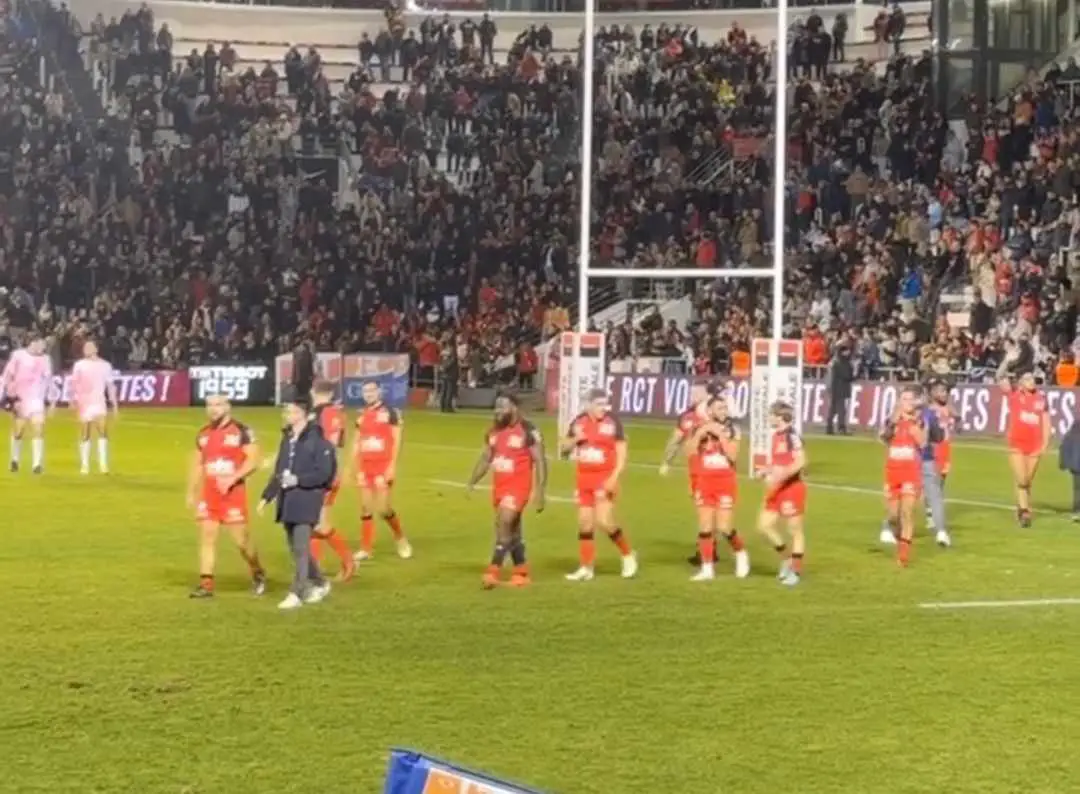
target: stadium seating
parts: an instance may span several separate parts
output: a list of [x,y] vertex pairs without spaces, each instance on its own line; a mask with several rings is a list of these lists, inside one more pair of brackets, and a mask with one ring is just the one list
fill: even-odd
[[[505,370],[519,343],[538,343],[575,295],[580,109],[577,27],[559,24],[546,33],[500,24],[487,68],[467,60],[460,28],[407,75],[399,47],[387,67],[360,60],[361,33],[377,48],[380,34],[438,40],[438,32],[414,30],[417,15],[370,21],[344,32],[314,15],[305,28],[328,38],[284,41],[246,25],[242,41],[201,25],[188,9],[160,38],[161,20],[133,15],[113,25],[88,20],[85,58],[108,75],[103,88],[114,116],[131,119],[131,169],[98,196],[99,180],[70,183],[66,205],[94,207],[96,236],[19,290],[61,338],[104,333],[170,363],[247,351],[265,357],[305,336],[339,349],[418,349],[419,340],[455,339],[472,376]],[[991,368],[1007,333],[1024,333],[1043,367],[1071,340],[1075,313],[1063,298],[1075,223],[1067,178],[1053,195],[1010,180],[1005,189],[1019,214],[988,194],[989,172],[1012,173],[1014,166],[1063,180],[1052,131],[1067,117],[1054,103],[1071,102],[1071,86],[1035,85],[1008,109],[974,109],[965,128],[945,124],[928,93],[930,62],[918,40],[898,45],[848,44],[845,62],[818,68],[802,55],[818,45],[811,30],[794,33],[788,220],[785,237],[789,276],[785,312],[788,331],[854,347],[867,375]],[[653,39],[604,33],[598,41],[592,257],[598,262],[640,267],[765,263],[772,251],[770,132],[773,124],[770,30],[725,25],[653,29]],[[661,354],[693,361],[701,371],[722,370],[767,323],[767,295],[753,284],[661,284],[695,307],[689,328],[607,327],[621,356]],[[14,151],[16,164],[47,180],[47,161]],[[8,322],[29,305],[8,288]],[[39,75],[15,68],[22,90],[33,91]],[[69,166],[81,155],[75,144],[64,153]],[[210,76],[202,53],[215,44]],[[79,112],[72,96],[60,117]],[[618,298],[640,294],[620,285]]]

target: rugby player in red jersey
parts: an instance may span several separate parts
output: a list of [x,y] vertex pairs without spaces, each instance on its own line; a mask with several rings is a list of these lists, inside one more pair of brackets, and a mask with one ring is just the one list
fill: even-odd
[[622,423],[612,411],[607,393],[602,389],[593,389],[587,395],[587,410],[572,420],[562,446],[564,451],[571,452],[576,463],[576,495],[578,507],[579,545],[579,568],[565,577],[571,581],[590,581],[594,578],[595,552],[595,534],[598,529],[606,533],[621,555],[621,574],[623,578],[633,578],[638,570],[638,560],[625,533],[616,523],[615,508],[620,478],[627,464],[628,446]]
[[391,495],[403,438],[403,422],[399,412],[383,402],[380,388],[377,383],[369,381],[362,386],[362,395],[365,405],[355,422],[356,431],[353,443],[353,457],[357,475],[357,485],[360,491],[362,515],[361,546],[354,556],[356,563],[373,557],[374,533],[374,512],[378,512],[389,527],[394,539],[398,556],[403,559],[412,558],[413,550],[402,529],[400,521],[392,505]]
[[701,568],[691,581],[710,581],[715,579],[715,547],[718,534],[724,536],[735,556],[737,578],[745,578],[750,573],[750,561],[742,539],[733,525],[737,496],[737,468],[740,439],[739,432],[728,412],[728,401],[723,397],[714,397],[708,404],[709,419],[695,431],[690,443],[700,460],[694,497],[698,518],[698,539]]
[[251,430],[232,416],[228,398],[219,395],[207,398],[206,407],[209,422],[199,430],[191,463],[187,494],[187,506],[195,511],[200,531],[199,584],[190,594],[193,599],[213,597],[217,542],[221,527],[226,527],[249,568],[255,595],[265,593],[266,579],[248,524],[248,503],[245,481],[258,467],[259,453]]
[[523,515],[532,495],[535,475],[537,512],[542,512],[545,506],[548,471],[543,441],[539,430],[522,416],[516,396],[503,394],[496,397],[493,424],[485,433],[484,445],[467,485],[470,494],[490,468],[492,472],[492,497],[495,514],[495,540],[491,559],[482,579],[483,588],[492,589],[500,584],[502,568],[508,555],[511,559],[513,568],[509,585],[522,588],[531,582],[523,537]]
[[[341,480],[339,475],[326,495],[319,523],[314,529],[310,543],[310,551],[313,558],[319,562],[322,543],[328,543],[340,561],[339,581],[349,581],[355,572],[355,563],[348,545],[342,534],[333,526],[331,513],[340,489]],[[343,409],[334,402],[335,384],[325,380],[317,380],[312,389],[312,413],[325,439],[337,449],[343,448],[345,443],[345,419]]]
[[915,508],[921,492],[921,457],[923,448],[927,442],[927,428],[919,411],[917,391],[912,388],[906,388],[899,395],[897,407],[892,417],[881,431],[880,437],[887,447],[885,474],[885,494],[889,520],[897,540],[897,563],[904,568],[908,565],[914,531]]
[[[766,479],[765,499],[758,520],[759,531],[767,538],[782,559],[778,577],[781,583],[788,586],[797,585],[801,579],[805,547],[804,518],[807,490],[803,477],[807,459],[802,439],[794,428],[794,408],[787,403],[777,402],[770,409],[770,422],[772,427],[770,464]],[[777,530],[781,518],[787,523],[787,540]]]
[[[671,465],[680,452],[686,452],[690,488],[689,493],[692,501],[697,490],[696,481],[700,461],[696,451],[690,447],[688,442],[696,430],[708,420],[708,403],[710,396],[710,387],[701,384],[692,386],[690,397],[690,407],[679,416],[672,434],[665,449],[663,461],[659,470],[660,476],[668,476]],[[688,561],[696,567],[701,564],[700,552],[697,549]],[[716,562],[715,556],[712,562]]]
[[1008,424],[1006,433],[1009,461],[1015,484],[1017,521],[1022,528],[1029,527],[1032,519],[1031,508],[1031,488],[1041,460],[1051,440],[1051,425],[1046,399],[1037,388],[1034,373],[1027,371],[1019,375],[1015,386],[1006,378],[1002,377],[1001,384],[1008,412]]

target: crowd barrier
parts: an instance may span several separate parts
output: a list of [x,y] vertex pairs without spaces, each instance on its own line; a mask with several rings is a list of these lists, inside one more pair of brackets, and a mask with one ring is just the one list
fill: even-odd
[[[675,418],[689,407],[692,386],[697,382],[706,382],[706,378],[648,375],[608,375],[607,384],[614,409],[622,416],[637,417]],[[954,386],[951,391],[952,403],[957,420],[957,432],[999,434],[1005,431],[1008,419],[1008,410],[1003,391],[996,384],[967,383]],[[907,384],[900,382],[861,381],[853,384],[846,412],[847,423],[850,428],[877,428],[893,413],[899,394]],[[803,382],[802,419],[804,427],[821,428],[827,424],[830,398],[828,384],[820,380],[807,380]],[[1053,432],[1060,436],[1071,426],[1076,412],[1078,388],[1047,387],[1042,390],[1046,397]],[[743,418],[749,414],[750,379],[732,379],[730,386],[736,417]],[[549,394],[548,409],[552,409]]]
[[[225,394],[237,405],[270,405],[279,400],[281,387],[292,380],[292,356],[280,356],[273,368],[261,363],[240,361],[222,362],[176,370],[141,370],[119,371],[113,376],[120,407],[178,407],[203,405],[208,395]],[[361,385],[369,380],[381,383],[386,401],[397,407],[423,404],[410,398],[408,355],[398,354],[354,355],[318,354],[315,374],[338,385],[338,396],[347,407],[361,404]],[[626,374],[608,373],[606,381],[614,409],[624,417],[675,418],[689,407],[692,385],[705,382],[709,378],[642,373]],[[959,433],[1004,433],[1008,419],[1008,407],[1002,391],[995,383],[960,383],[950,390]],[[853,384],[846,417],[849,428],[877,428],[892,412],[905,383],[896,381],[861,381]],[[819,428],[827,424],[830,396],[827,381],[809,378],[803,383],[802,418],[804,427]],[[1063,434],[1074,421],[1080,388],[1044,387],[1054,434]],[[737,418],[749,415],[750,379],[736,378],[729,382]],[[71,404],[71,372],[55,374],[48,399],[61,407]],[[557,390],[547,389],[545,408],[553,412],[557,410]],[[493,393],[480,389],[486,408]]]

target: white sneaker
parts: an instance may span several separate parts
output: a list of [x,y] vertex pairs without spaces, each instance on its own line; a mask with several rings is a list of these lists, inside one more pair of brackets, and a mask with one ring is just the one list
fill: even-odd
[[777,579],[784,580],[792,571],[791,561],[788,558],[782,561],[777,574]]
[[86,476],[90,474],[90,470],[86,467],[82,467],[81,469],[80,467],[80,475]]
[[362,549],[353,553],[353,561],[357,563],[363,562],[368,560],[372,558],[373,556],[371,552]]
[[702,566],[698,573],[691,577],[691,582],[700,582],[713,581],[715,578],[715,570],[713,564],[707,564]]
[[735,577],[740,579],[748,577],[750,572],[750,559],[747,551],[745,549],[735,553]]
[[938,546],[945,548],[951,547],[951,538],[949,534],[946,530],[939,530],[936,534],[935,539]]
[[291,592],[278,604],[278,608],[282,610],[292,610],[302,607],[304,602],[301,599],[297,594]]
[[321,602],[329,595],[331,588],[331,584],[327,581],[323,585],[319,586],[318,585],[310,587],[303,600],[307,604],[315,604]]
[[592,581],[594,578],[594,569],[583,566],[580,567],[574,572],[565,576],[567,581],[583,582]]
[[399,558],[404,559],[410,559],[413,555],[413,550],[409,542],[406,538],[402,538],[396,542],[396,548]]
[[109,473],[109,468],[106,466],[103,466],[99,467],[99,474],[104,475],[108,475]]
[[896,539],[892,531],[887,528],[883,528],[880,533],[879,540],[881,544],[895,546],[897,543]]
[[635,578],[639,567],[637,557],[634,551],[622,558],[622,569],[621,574],[622,578],[626,579]]
[[927,513],[925,517],[926,526],[927,530],[933,532],[935,529],[935,523],[933,517],[931,513]]

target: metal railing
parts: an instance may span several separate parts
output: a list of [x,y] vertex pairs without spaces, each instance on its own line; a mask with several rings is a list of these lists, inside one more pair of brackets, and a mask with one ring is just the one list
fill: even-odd
[[735,174],[736,163],[727,147],[722,147],[715,150],[694,168],[686,179],[700,188],[707,188],[723,176],[727,177],[729,182]]

